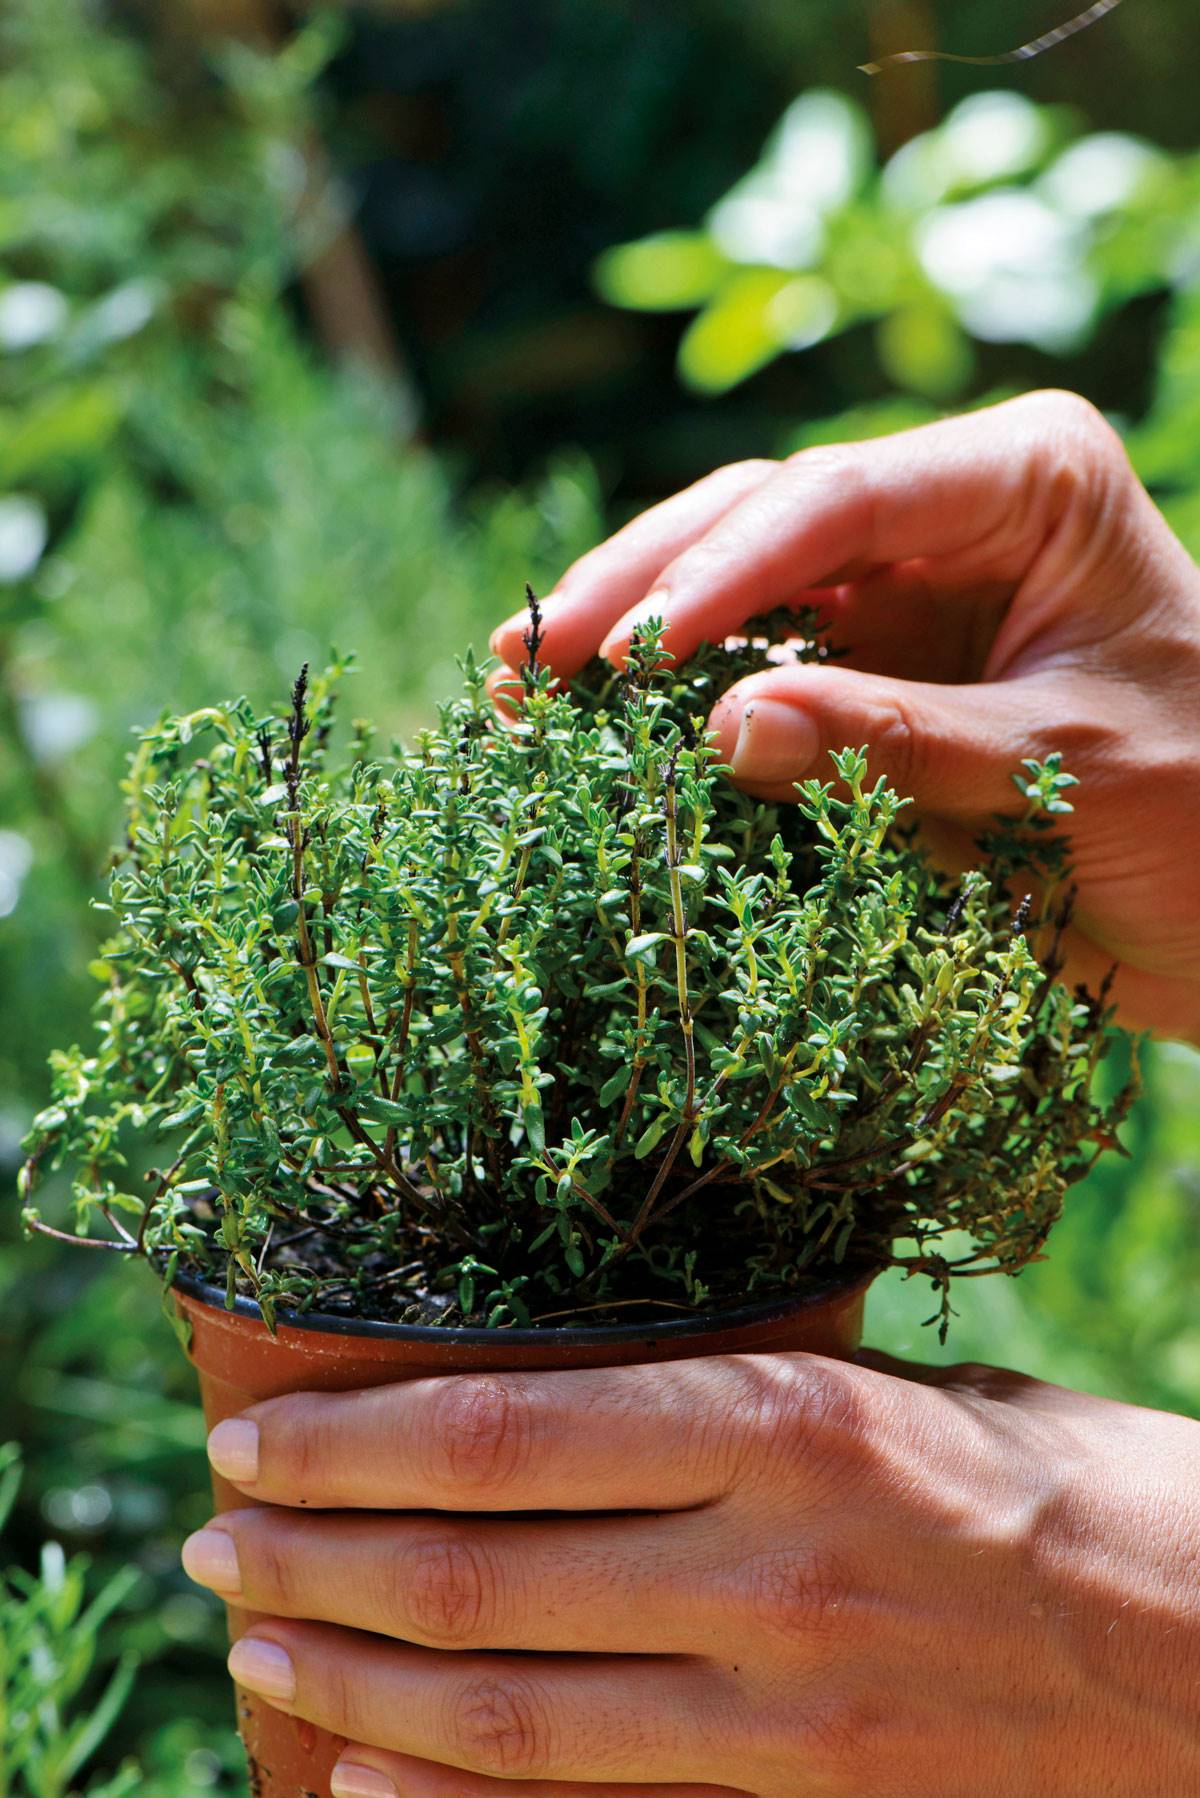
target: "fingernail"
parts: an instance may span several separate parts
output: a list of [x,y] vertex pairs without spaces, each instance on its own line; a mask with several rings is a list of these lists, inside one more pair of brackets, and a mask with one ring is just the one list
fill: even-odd
[[295,1674],[290,1655],[276,1643],[260,1638],[244,1637],[233,1645],[227,1660],[228,1670],[236,1682],[249,1690],[266,1698],[286,1703],[295,1697]]
[[398,1787],[388,1776],[375,1769],[356,1764],[345,1764],[334,1767],[331,1779],[332,1798],[400,1798]]
[[208,1527],[190,1535],[183,1545],[181,1556],[185,1571],[192,1580],[221,1593],[236,1594],[241,1593],[241,1580],[236,1545],[233,1538],[224,1530]]
[[208,1437],[207,1450],[209,1462],[219,1475],[238,1485],[252,1484],[258,1477],[259,1457],[259,1430],[257,1424],[245,1418],[233,1418],[218,1423]]
[[818,755],[820,744],[817,725],[805,710],[773,699],[759,698],[747,701],[730,764],[736,777],[766,784],[798,780],[804,776]]
[[624,647],[628,642],[634,630],[652,618],[666,619],[669,595],[665,587],[654,590],[642,601],[625,614],[601,644],[599,653],[602,658],[611,659],[615,649]]

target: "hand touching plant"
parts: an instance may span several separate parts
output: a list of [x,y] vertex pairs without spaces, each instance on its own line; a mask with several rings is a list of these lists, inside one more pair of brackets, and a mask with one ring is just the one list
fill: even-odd
[[[543,658],[569,678],[598,651],[621,663],[639,619],[661,614],[675,655],[736,630],[746,617],[777,603],[817,605],[846,659],[757,672],[725,694],[712,715],[719,746],[746,790],[779,800],[824,766],[827,749],[864,742],[900,790],[910,795],[944,858],[963,863],[972,837],[1012,800],[1010,774],[1023,758],[1059,750],[1082,784],[1071,829],[1077,901],[1067,976],[1096,982],[1118,961],[1114,990],[1124,1021],[1200,1041],[1200,575],[1134,476],[1118,438],[1083,400],[1051,392],[877,442],[806,451],[779,465],[755,462],[724,469],[645,515],[572,567],[548,602]],[[511,667],[520,659],[521,619],[516,617],[496,632],[495,649]]]
[[[953,1277],[1018,1270],[1041,1251],[1068,1188],[1112,1139],[1130,1095],[1109,1104],[1093,1077],[1108,1044],[1106,995],[1074,994],[1055,977],[1069,900],[1056,824],[1074,784],[1055,754],[1025,767],[1023,819],[984,832],[966,877],[941,874],[903,828],[908,802],[849,748],[787,804],[757,804],[728,783],[703,735],[706,715],[726,683],[766,665],[766,637],[663,668],[659,633],[647,624],[618,679],[609,668],[559,694],[541,664],[535,607],[515,727],[498,729],[482,671],[467,660],[463,691],[409,749],[377,757],[363,726],[338,750],[329,681],[298,680],[286,719],[262,718],[240,700],[146,731],[130,769],[128,839],[112,875],[97,1049],[56,1055],[53,1103],[35,1120],[23,1182],[27,1199],[46,1165],[71,1160],[78,1225],[121,1253],[149,1253],[167,1273],[198,1272],[259,1303],[413,1321],[524,1327],[576,1317],[591,1323],[725,1309],[897,1262],[931,1278],[946,1318]],[[158,1162],[141,1194],[126,1169],[139,1137]]]

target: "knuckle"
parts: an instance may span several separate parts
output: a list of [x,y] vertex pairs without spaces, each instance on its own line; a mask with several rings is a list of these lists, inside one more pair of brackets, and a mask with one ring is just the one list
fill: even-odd
[[668,564],[661,577],[662,582],[672,590],[704,590],[709,584],[710,576],[719,576],[728,556],[730,535],[736,532],[739,540],[752,534],[747,520],[736,514],[722,520],[720,534],[700,538],[683,550]]
[[[738,1356],[712,1358],[705,1367],[705,1403],[681,1403],[677,1409],[680,1460],[716,1493],[725,1492],[757,1467],[759,1460],[764,1417],[778,1403],[776,1371],[769,1362]],[[687,1373],[681,1377],[681,1393],[688,1394]]]
[[364,1706],[362,1673],[352,1657],[337,1652],[311,1656],[304,1698],[311,1699],[313,1683],[319,1683],[320,1698],[314,1708],[319,1714],[323,1726],[338,1734],[354,1740],[369,1740],[372,1732],[370,1719]]
[[394,1570],[396,1592],[395,1611],[426,1645],[444,1649],[458,1649],[484,1645],[495,1613],[495,1579],[481,1548],[463,1533],[452,1528],[447,1532],[423,1538],[397,1555]]
[[263,1514],[261,1526],[257,1517],[248,1519],[239,1530],[239,1559],[248,1576],[243,1582],[248,1595],[252,1595],[258,1605],[286,1616],[295,1614],[302,1609],[298,1562],[286,1529],[280,1527],[281,1518],[268,1512]]
[[1055,425],[1064,432],[1082,436],[1106,432],[1110,429],[1103,415],[1093,403],[1071,389],[1045,388],[1021,397],[1012,403],[1028,415],[1046,424]]
[[544,1708],[530,1682],[515,1677],[490,1675],[470,1680],[463,1690],[456,1711],[456,1728],[460,1759],[474,1770],[499,1778],[537,1779],[546,1776],[551,1757],[548,1725]]
[[840,505],[857,518],[859,536],[865,554],[876,538],[879,518],[878,493],[871,479],[863,444],[844,443],[804,448],[789,457],[786,465],[802,492],[811,486],[836,491]]
[[1010,1402],[1019,1394],[1027,1391],[1035,1384],[1028,1376],[1011,1369],[975,1362],[961,1362],[946,1366],[938,1381],[939,1390],[963,1399]]
[[804,1763],[819,1780],[819,1789],[835,1798],[858,1798],[862,1793],[878,1789],[888,1758],[882,1751],[889,1732],[880,1701],[867,1695],[843,1695],[814,1706],[801,1724],[799,1744]]
[[803,474],[838,479],[844,476],[853,479],[859,468],[859,454],[857,446],[851,443],[819,445],[799,449],[787,457],[786,466]]
[[319,1400],[308,1394],[293,1394],[274,1400],[260,1417],[260,1426],[269,1445],[270,1483],[274,1493],[287,1503],[305,1504],[328,1488],[330,1471],[339,1461],[331,1439],[329,1413]]
[[1013,403],[1021,407],[1040,439],[1056,452],[1064,471],[1085,481],[1106,470],[1128,473],[1130,465],[1122,439],[1100,410],[1089,400],[1069,390],[1045,389]]
[[743,459],[728,465],[723,472],[727,475],[733,475],[750,479],[767,477],[778,469],[779,463],[772,458],[751,458]]
[[767,1382],[760,1391],[753,1423],[757,1462],[763,1479],[777,1481],[781,1466],[802,1467],[807,1477],[824,1466],[848,1468],[874,1433],[874,1409],[864,1383],[863,1370],[838,1362],[808,1356],[794,1359],[787,1379]]
[[793,1549],[756,1556],[743,1571],[743,1601],[754,1629],[792,1644],[827,1630],[842,1620],[848,1598],[848,1586],[830,1557],[822,1553]]
[[533,1426],[532,1406],[527,1390],[518,1382],[482,1376],[462,1376],[449,1379],[434,1401],[432,1444],[444,1480],[457,1487],[485,1493],[502,1489],[521,1474],[528,1462],[532,1448]]
[[877,765],[887,773],[890,782],[902,791],[919,784],[920,764],[919,734],[913,719],[903,704],[895,697],[873,703],[865,723],[864,733]]

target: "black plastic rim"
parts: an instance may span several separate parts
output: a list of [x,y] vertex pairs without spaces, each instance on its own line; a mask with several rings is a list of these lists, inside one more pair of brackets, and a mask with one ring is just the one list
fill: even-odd
[[[439,1326],[345,1318],[317,1312],[298,1313],[280,1309],[275,1313],[278,1326],[337,1336],[362,1337],[432,1345],[452,1342],[480,1346],[502,1342],[522,1347],[544,1345],[563,1347],[666,1339],[681,1340],[759,1322],[770,1322],[823,1303],[832,1297],[866,1289],[876,1276],[873,1272],[845,1282],[830,1281],[804,1293],[674,1321],[585,1327],[489,1329],[474,1327]],[[175,1288],[215,1310],[227,1311],[225,1290],[195,1275],[179,1271],[172,1282]],[[232,1309],[234,1315],[262,1320],[261,1309],[254,1300],[238,1295]]]

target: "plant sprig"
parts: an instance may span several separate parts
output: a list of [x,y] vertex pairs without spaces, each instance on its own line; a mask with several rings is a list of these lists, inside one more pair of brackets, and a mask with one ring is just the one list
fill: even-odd
[[[998,823],[965,880],[939,874],[904,825],[905,803],[854,749],[833,756],[832,779],[802,783],[795,806],[763,805],[730,785],[703,726],[718,692],[762,662],[782,619],[760,621],[740,649],[709,648],[675,669],[653,622],[636,639],[624,677],[596,665],[564,692],[541,663],[542,615],[533,595],[519,716],[503,728],[490,707],[484,666],[465,658],[462,690],[410,747],[370,760],[362,727],[345,757],[333,752],[332,711],[341,664],[313,681],[302,671],[285,718],[259,717],[245,700],[161,721],[141,738],[127,784],[130,829],[112,877],[96,1046],[55,1056],[52,1100],[29,1136],[25,1201],[45,1167],[69,1162],[78,1233],[221,1281],[263,1305],[506,1325],[624,1308],[726,1305],[868,1267],[900,1265],[933,1281],[944,1326],[953,1278],[1021,1268],[1040,1254],[1068,1187],[1112,1140],[1130,1093],[1105,1108],[1093,1082],[1108,1039],[1106,1001],[1068,992],[1056,976],[1068,916],[1066,852],[1054,828],[1070,809],[1060,759],[1027,763],[1018,780],[1026,815]],[[809,617],[787,613],[794,655],[823,659]],[[139,1192],[126,1158],[151,1143],[160,1162]],[[1042,896],[1013,916],[1026,885]]]

